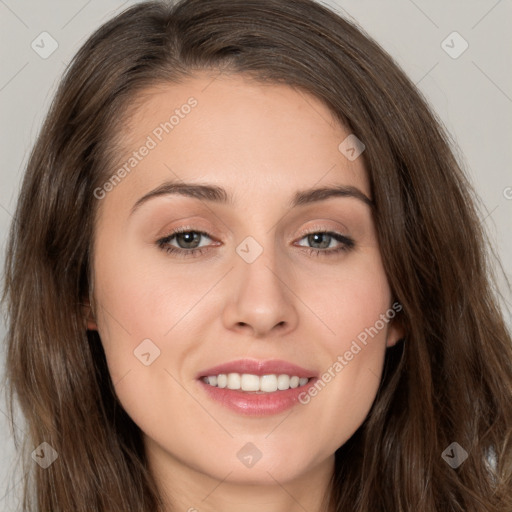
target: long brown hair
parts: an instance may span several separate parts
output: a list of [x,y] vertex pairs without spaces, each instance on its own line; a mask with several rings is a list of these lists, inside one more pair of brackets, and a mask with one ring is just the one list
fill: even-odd
[[[7,375],[10,408],[16,399],[26,420],[24,510],[47,512],[153,511],[162,509],[156,485],[147,468],[140,430],[124,411],[115,394],[97,332],[87,331],[81,302],[90,295],[90,264],[98,202],[93,191],[113,174],[120,122],[136,104],[137,94],[155,83],[178,82],[201,70],[226,70],[264,81],[287,84],[321,99],[341,122],[365,144],[364,158],[375,204],[375,219],[385,270],[394,295],[402,306],[401,319],[407,334],[403,342],[387,353],[382,384],[368,417],[353,436],[337,450],[330,496],[333,511],[502,512],[512,510],[512,342],[500,311],[474,193],[454,157],[446,134],[413,84],[386,53],[363,32],[328,9],[309,0],[185,0],[177,3],[147,2],[133,6],[99,28],[81,48],[64,76],[29,161],[8,243],[4,298],[8,318]],[[28,453],[45,440],[59,455],[58,461],[43,471],[35,466]],[[469,456],[457,469],[449,466],[441,454],[456,441]]]

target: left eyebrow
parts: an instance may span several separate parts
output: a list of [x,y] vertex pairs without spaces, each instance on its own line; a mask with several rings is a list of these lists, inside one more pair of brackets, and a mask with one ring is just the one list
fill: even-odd
[[[143,204],[151,199],[161,196],[175,194],[225,204],[233,204],[233,197],[223,188],[215,185],[177,182],[169,181],[162,184],[149,192],[139,199],[137,201],[132,208],[130,214],[131,215]],[[296,192],[290,204],[291,208],[325,200],[334,197],[349,197],[356,198],[372,208],[374,207],[374,202],[356,187],[338,185],[340,186],[315,188],[308,189]]]

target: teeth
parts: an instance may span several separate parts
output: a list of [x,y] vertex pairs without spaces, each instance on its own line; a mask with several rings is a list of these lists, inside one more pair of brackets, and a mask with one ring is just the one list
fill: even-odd
[[241,378],[240,374],[236,373],[229,373],[227,377],[227,387],[228,389],[237,390],[241,388]]
[[290,377],[287,375],[279,375],[276,381],[276,383],[277,389],[281,390],[285,390],[290,388]]
[[220,388],[225,388],[227,385],[227,375],[223,374],[221,374],[217,376],[217,386]]
[[[241,377],[241,389],[245,391],[260,391],[260,377],[255,375],[249,374],[243,374]],[[210,383],[211,385],[211,380]]]
[[239,390],[251,392],[262,392],[267,393],[274,392],[278,390],[282,390],[293,389],[308,383],[309,379],[304,377],[300,378],[297,376],[291,376],[284,374],[272,374],[260,376],[249,374],[229,373],[209,376],[202,378],[204,382],[214,387],[225,388],[235,390]]
[[265,375],[260,378],[260,390],[264,392],[272,392],[277,391],[278,387],[277,382],[278,378],[274,375]]

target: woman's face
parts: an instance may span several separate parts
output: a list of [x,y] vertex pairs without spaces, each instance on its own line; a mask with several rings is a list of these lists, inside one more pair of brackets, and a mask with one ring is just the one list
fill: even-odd
[[395,343],[402,333],[393,320],[392,297],[382,264],[369,199],[370,187],[358,145],[318,99],[283,85],[261,85],[236,75],[200,75],[188,81],[148,90],[130,120],[122,126],[123,144],[114,178],[94,193],[100,200],[93,261],[95,314],[88,327],[99,331],[115,390],[124,408],[143,433],[150,463],[159,476],[172,475],[173,481],[193,482],[223,481],[223,485],[313,482],[313,475],[331,475],[335,450],[347,441],[366,418],[379,386],[386,347]]

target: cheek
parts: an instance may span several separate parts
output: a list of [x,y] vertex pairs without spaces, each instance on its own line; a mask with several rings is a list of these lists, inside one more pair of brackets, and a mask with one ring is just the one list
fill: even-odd
[[162,265],[148,265],[143,251],[131,251],[121,254],[106,250],[102,258],[98,259],[96,267],[96,297],[100,307],[99,327],[106,343],[124,341],[128,338],[134,343],[139,342],[146,338],[164,339],[186,315],[193,305],[197,303],[208,288],[210,282],[206,281],[203,286],[198,277],[186,269],[179,268],[171,272]]
[[[170,373],[181,383],[190,378],[190,368],[196,354],[201,352],[200,345],[205,336],[205,328],[219,318],[219,302],[205,296],[211,287],[218,279],[218,269],[199,273],[190,265],[148,265],[143,250],[116,251],[114,244],[105,248],[96,262],[95,273],[95,297],[99,306],[97,323],[113,384],[120,383],[118,391],[127,410],[136,417],[139,409],[143,411],[148,397],[154,394],[155,389],[169,389],[168,397],[181,395],[180,387],[176,384],[174,389],[169,388],[173,381]],[[144,417],[162,409],[151,405],[152,409],[144,412]],[[133,389],[129,384],[137,382]],[[178,401],[175,408],[182,407]]]
[[[346,442],[362,424],[367,416],[375,399],[380,383],[385,354],[386,327],[379,331],[361,330],[359,325],[349,325],[349,319],[345,325],[346,330],[336,337],[336,341],[330,343],[328,348],[329,354],[322,372],[318,380],[299,396],[300,406],[308,410],[305,414],[309,420],[309,424],[318,432],[323,434],[325,441],[318,446],[324,456],[332,453]],[[364,336],[350,336],[350,332],[359,334],[363,332]],[[375,316],[372,320],[372,326],[375,321]]]
[[[194,431],[193,418],[201,417],[204,412],[188,395],[181,383],[185,381],[183,368],[190,352],[197,350],[196,341],[201,339],[199,335],[200,326],[191,325],[186,314],[203,292],[199,286],[183,286],[187,280],[184,274],[164,277],[157,269],[145,267],[143,256],[135,251],[122,253],[106,248],[96,263],[95,273],[97,301],[100,305],[98,323],[98,328],[107,361],[109,371],[116,393],[123,407],[135,423],[153,439],[173,431]],[[181,417],[179,427],[175,426],[175,411],[181,411],[185,406],[190,413]]]
[[[363,338],[367,328],[372,328],[381,317],[391,306],[391,293],[378,251],[373,251],[353,258],[327,272],[317,275],[314,280],[306,281],[303,286],[302,296],[307,297],[307,302],[323,323],[322,338],[328,341],[330,353],[348,350],[353,339]],[[378,328],[379,332],[383,330],[383,325],[379,321]]]
[[308,288],[308,302],[321,320],[318,324],[324,351],[328,354],[319,381],[301,397],[301,402],[310,409],[308,416],[314,419],[317,430],[332,433],[327,450],[334,450],[345,442],[363,422],[369,411],[379,388],[385,355],[387,330],[394,313],[391,308],[391,294],[381,261],[376,253],[360,260],[353,265],[316,281],[317,286]]

